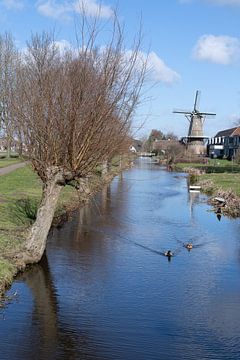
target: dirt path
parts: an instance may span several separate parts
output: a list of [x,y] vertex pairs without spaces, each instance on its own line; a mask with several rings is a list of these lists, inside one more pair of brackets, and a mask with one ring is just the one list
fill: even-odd
[[7,174],[19,168],[25,167],[27,164],[28,163],[25,162],[21,163],[10,165],[6,167],[2,168],[0,168],[0,176]]

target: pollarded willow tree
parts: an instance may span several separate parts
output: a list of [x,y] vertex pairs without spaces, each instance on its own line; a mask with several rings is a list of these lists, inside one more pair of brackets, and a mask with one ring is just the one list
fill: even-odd
[[[135,42],[135,47],[127,56],[123,46],[123,35],[117,19],[113,23],[112,36],[107,46],[97,49],[97,32],[96,21],[90,29],[85,17],[80,33],[78,49],[60,54],[52,36],[45,33],[33,36],[31,41],[28,45],[28,50],[18,74],[18,87],[15,96],[15,108],[18,119],[17,123],[34,170],[39,176],[43,183],[42,199],[37,214],[36,222],[32,226],[27,240],[26,251],[24,255],[25,262],[36,262],[40,260],[46,247],[46,241],[60,192],[63,187],[73,181],[80,181],[91,175],[97,165],[109,159],[127,144],[131,130],[131,121],[132,115],[139,101],[139,95],[143,82],[145,70],[145,63],[139,64],[138,54],[140,42]],[[85,25],[87,25],[88,36],[86,36]]]

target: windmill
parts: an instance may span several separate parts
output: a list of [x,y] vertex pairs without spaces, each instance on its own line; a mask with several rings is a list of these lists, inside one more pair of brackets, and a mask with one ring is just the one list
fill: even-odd
[[189,121],[189,125],[188,136],[184,137],[184,141],[187,146],[187,148],[191,153],[196,154],[203,154],[206,152],[204,143],[205,141],[208,137],[204,136],[203,133],[203,126],[206,116],[215,116],[216,114],[215,113],[201,112],[198,109],[200,92],[198,89],[196,92],[193,110],[191,111],[179,111],[177,110],[172,112],[175,113],[184,114],[188,121]]

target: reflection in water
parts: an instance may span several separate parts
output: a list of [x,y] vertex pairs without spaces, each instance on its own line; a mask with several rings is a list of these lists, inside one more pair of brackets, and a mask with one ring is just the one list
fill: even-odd
[[[50,270],[46,253],[40,263],[31,267],[22,274],[18,276],[18,280],[24,281],[31,290],[34,301],[31,324],[32,331],[28,340],[31,345],[31,349],[27,356],[32,359],[56,359],[60,358],[67,359],[79,359],[78,354],[78,349],[81,348],[84,353],[84,349],[91,348],[91,351],[94,351],[94,345],[89,345],[90,341],[86,332],[80,331],[76,329],[71,330],[67,328],[59,315],[59,307],[57,301],[57,296]],[[19,358],[28,358],[26,355],[26,348]],[[37,328],[37,342],[35,337],[36,333],[36,326]],[[19,350],[17,355],[20,355]],[[81,357],[83,360],[85,357]]]
[[[47,354],[52,354],[57,344],[57,301],[55,292],[49,269],[48,262],[45,255],[40,263],[31,267],[26,271],[22,274],[19,275],[18,279],[25,282],[30,289],[33,295],[34,303],[34,307],[32,315],[33,327],[36,321],[38,325],[39,337],[41,344],[41,348],[37,349],[42,353],[42,357],[46,358]],[[30,340],[34,342],[34,339]]]
[[191,219],[193,223],[194,221],[194,206],[198,204],[199,202],[199,198],[200,192],[194,192],[190,191],[188,192],[189,200],[190,216]]
[[[5,321],[0,321],[1,344],[0,349],[1,359],[40,359],[133,360],[171,360],[200,359],[237,360],[240,350],[240,304],[239,221],[231,221],[226,218],[218,224],[214,213],[209,213],[201,195],[189,197],[185,176],[168,172],[143,160],[138,166],[115,178],[110,187],[106,187],[88,204],[76,212],[72,220],[60,229],[55,229],[50,237],[46,255],[42,262],[20,275],[11,291],[18,291],[19,299],[5,310]],[[172,249],[173,255],[177,255],[170,264],[171,256],[165,256],[166,249]],[[186,244],[192,244],[192,249],[187,248]]]
[[217,214],[217,218],[220,222],[221,218],[221,214]]
[[218,207],[218,208],[216,212],[217,219],[220,221],[221,219],[222,211],[221,207]]

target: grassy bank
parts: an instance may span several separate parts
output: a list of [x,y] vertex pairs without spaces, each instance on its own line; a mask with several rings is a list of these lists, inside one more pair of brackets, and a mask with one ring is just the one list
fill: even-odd
[[198,163],[178,163],[175,165],[178,170],[182,170],[186,168],[192,168],[196,169],[201,170],[209,174],[216,173],[240,173],[240,165],[233,162],[227,160],[213,159],[207,159],[208,162],[206,164]]
[[240,165],[227,160],[212,159],[211,158],[207,164],[191,163],[177,163],[176,166],[177,170],[182,171],[187,171],[190,169],[197,170],[197,174],[196,181],[211,181],[213,185],[213,193],[220,189],[233,191],[237,196],[240,196]]
[[[0,177],[0,210],[1,214],[0,221],[0,294],[6,286],[12,282],[14,276],[19,269],[19,265],[15,264],[13,258],[13,254],[20,252],[24,244],[27,232],[29,227],[34,220],[37,206],[40,201],[42,184],[40,180],[29,165],[8,174]],[[55,225],[67,219],[69,214],[87,199],[85,194],[79,194],[72,186],[66,186],[62,190],[55,215],[54,222]],[[100,178],[100,169],[96,169],[96,174],[92,179],[89,185],[90,189],[90,196],[100,189],[106,182],[110,182],[113,176],[116,175],[121,171],[118,159],[114,159],[111,170],[105,179]],[[126,168],[130,160],[126,158],[121,166]]]
[[221,160],[216,159],[210,160],[208,164],[188,163],[181,163],[176,165],[176,168],[181,171],[185,171],[191,173],[190,181],[201,186],[203,192],[207,193],[208,195],[212,196],[209,201],[213,206],[218,207],[219,205],[214,199],[214,197],[220,197],[226,199],[226,204],[222,209],[222,213],[231,217],[240,217],[240,165],[226,160]]
[[234,193],[238,196],[240,196],[240,173],[214,173],[210,174],[204,174],[200,176],[198,182],[202,181],[207,180],[212,182],[214,187],[215,187],[215,191],[216,191],[220,188],[225,191],[231,190]]

